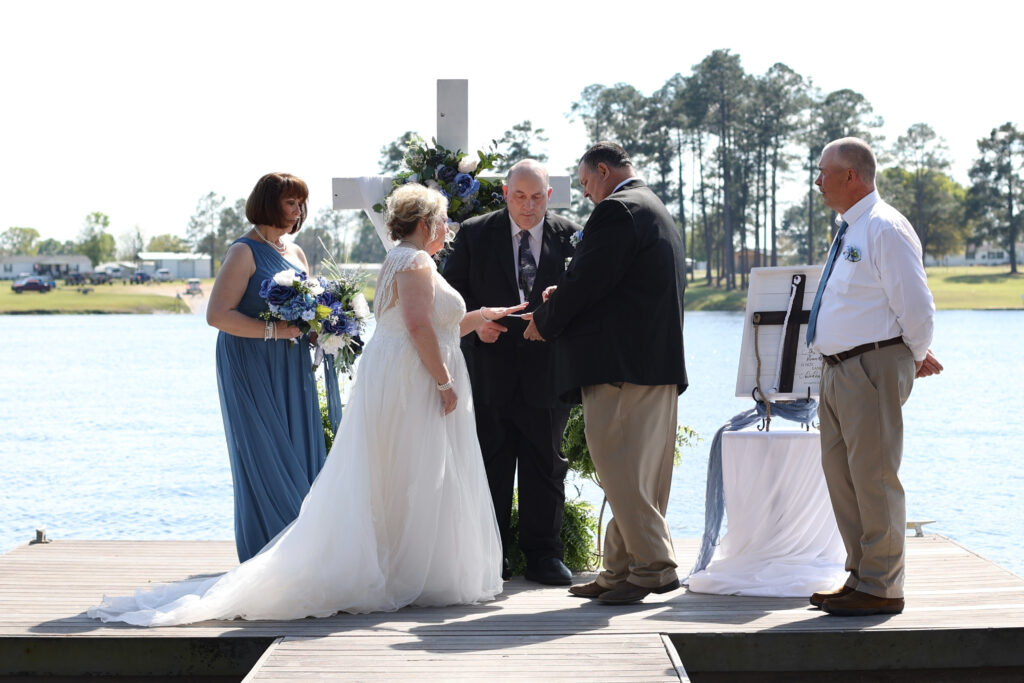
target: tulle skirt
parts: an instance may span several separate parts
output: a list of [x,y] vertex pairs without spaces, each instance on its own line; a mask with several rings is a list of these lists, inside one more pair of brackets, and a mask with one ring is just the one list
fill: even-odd
[[290,619],[328,616],[340,611],[354,613],[396,610],[406,605],[433,606],[487,602],[501,591],[501,545],[475,429],[470,384],[455,334],[441,340],[442,353],[455,378],[459,407],[444,417],[436,384],[423,365],[403,328],[378,327],[359,364],[359,374],[326,464],[302,504],[300,515],[256,556],[222,576],[157,586],[128,597],[108,598],[88,611],[89,617],[149,626],[180,624],[215,619]]

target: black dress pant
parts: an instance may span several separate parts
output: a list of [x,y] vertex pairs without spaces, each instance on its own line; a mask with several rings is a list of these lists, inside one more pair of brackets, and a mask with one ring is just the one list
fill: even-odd
[[563,558],[563,545],[559,537],[565,499],[564,484],[568,463],[560,451],[561,439],[568,417],[570,406],[562,404],[552,408],[535,408],[520,401],[512,406],[500,408],[479,404],[475,405],[477,429],[490,489],[502,540],[504,557],[508,558],[512,500],[518,464],[519,544],[529,564],[548,557]]

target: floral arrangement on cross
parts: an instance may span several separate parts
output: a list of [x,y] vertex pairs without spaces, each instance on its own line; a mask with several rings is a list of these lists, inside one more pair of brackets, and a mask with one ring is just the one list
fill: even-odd
[[[410,144],[403,159],[406,169],[398,173],[393,180],[393,189],[411,182],[417,182],[438,191],[448,199],[448,222],[456,224],[452,229],[457,229],[457,224],[467,219],[503,208],[505,204],[502,188],[502,179],[482,177],[481,173],[494,168],[505,156],[495,151],[478,151],[474,157],[459,150],[450,150],[440,145],[433,138],[429,145],[419,138],[415,138]],[[373,210],[384,213],[385,202],[374,205]]]

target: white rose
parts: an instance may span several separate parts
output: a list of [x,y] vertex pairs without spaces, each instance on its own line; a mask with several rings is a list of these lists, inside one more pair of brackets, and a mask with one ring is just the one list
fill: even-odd
[[318,280],[307,280],[307,284],[310,294],[314,296],[318,296],[324,292],[324,288],[323,287]]
[[462,173],[471,173],[475,171],[479,164],[479,158],[475,156],[467,156],[460,160],[458,167],[458,171]]
[[361,319],[366,319],[370,317],[370,311],[364,295],[361,293],[356,294],[352,301],[353,311],[357,318]]
[[323,350],[325,354],[331,355],[335,355],[347,342],[345,335],[326,334],[318,336],[318,344]]
[[295,270],[291,269],[285,269],[275,274],[273,278],[275,283],[281,286],[292,286],[297,278],[297,274]]

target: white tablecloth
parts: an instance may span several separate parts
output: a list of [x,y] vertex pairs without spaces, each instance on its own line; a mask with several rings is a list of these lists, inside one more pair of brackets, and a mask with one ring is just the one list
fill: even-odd
[[845,552],[836,524],[820,463],[820,444],[818,431],[774,429],[766,434],[752,427],[741,431],[724,433],[722,443],[722,468],[727,530],[708,568],[689,577],[689,589],[696,592],[753,596],[805,597],[816,591],[833,589],[842,584],[848,576],[844,570]]

